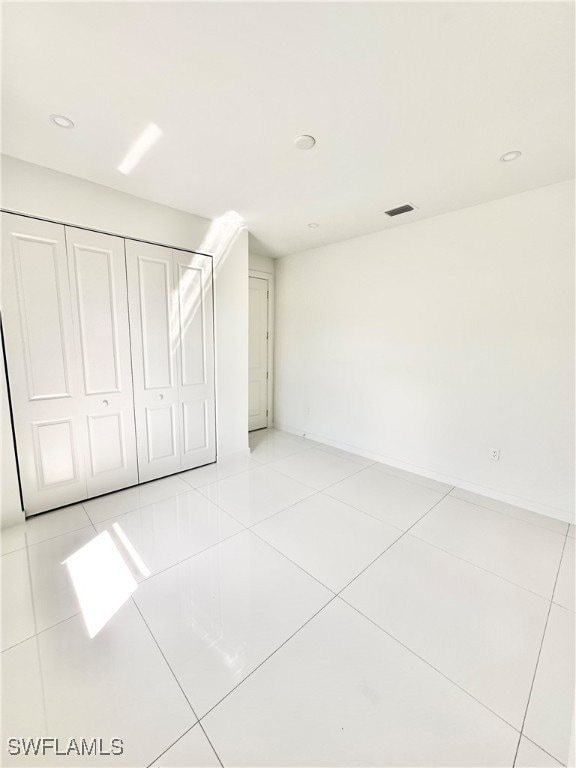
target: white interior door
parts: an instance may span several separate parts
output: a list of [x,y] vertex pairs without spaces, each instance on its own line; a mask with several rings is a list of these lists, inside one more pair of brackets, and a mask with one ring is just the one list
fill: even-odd
[[212,267],[212,259],[208,256],[177,250],[173,250],[174,276],[178,300],[178,325],[176,337],[178,341],[179,402],[181,469],[189,469],[215,461],[216,456],[215,433],[214,358]]
[[134,395],[139,475],[140,481],[145,481],[180,471],[180,429],[178,383],[178,305],[175,287],[173,256],[170,248],[130,240],[126,240],[129,310],[131,333]]
[[249,281],[249,431],[268,426],[268,280],[250,276]]
[[29,514],[53,508],[86,498],[87,491],[85,467],[86,423],[83,411],[83,385],[80,367],[75,364],[77,357],[77,341],[74,328],[64,229],[61,225],[9,214],[2,214],[3,234],[2,269],[2,317],[19,463],[25,510]]
[[65,227],[74,322],[79,338],[79,356],[78,363],[81,367],[87,437],[86,464],[87,493],[89,497],[138,483],[132,382],[124,242],[121,238],[74,228]]

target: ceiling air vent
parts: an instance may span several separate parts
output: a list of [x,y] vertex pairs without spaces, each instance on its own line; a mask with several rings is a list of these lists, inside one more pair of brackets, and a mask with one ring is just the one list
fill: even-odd
[[386,215],[391,216],[395,216],[409,212],[414,210],[413,206],[409,204],[406,204],[395,208],[385,211]]

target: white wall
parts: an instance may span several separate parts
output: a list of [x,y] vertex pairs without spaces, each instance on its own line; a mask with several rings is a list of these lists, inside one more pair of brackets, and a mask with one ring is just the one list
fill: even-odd
[[275,270],[275,259],[257,254],[250,253],[249,258],[249,266],[250,270],[264,272],[271,274],[274,274]]
[[2,528],[23,522],[24,514],[21,508],[12,431],[10,416],[3,353],[3,341],[0,336],[0,396],[1,400],[0,419],[0,451],[1,455],[0,472],[0,527]]
[[[574,188],[568,181],[393,229],[276,260],[276,425],[287,428],[459,486],[566,520],[574,520]],[[490,449],[500,448],[500,462],[489,461]]]
[[213,221],[136,197],[75,177],[9,157],[2,156],[2,207],[14,211],[173,246],[210,253],[214,258],[217,431],[218,458],[240,451],[247,451],[248,309],[247,283],[248,277],[248,234],[244,230],[239,232],[224,219]]

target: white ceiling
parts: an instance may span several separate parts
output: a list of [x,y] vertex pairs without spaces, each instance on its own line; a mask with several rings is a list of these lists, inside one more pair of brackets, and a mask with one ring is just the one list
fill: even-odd
[[[5,153],[210,218],[235,209],[246,219],[259,253],[281,255],[450,211],[572,177],[574,173],[574,7],[573,3],[539,2],[414,3],[410,2],[198,3],[25,3],[4,3],[3,46],[3,149]],[[150,121],[162,128],[163,136],[128,177],[116,170],[130,146]],[[318,146],[307,152],[294,149],[293,139],[304,132],[315,135]],[[77,124],[74,130],[57,129],[47,120],[50,113],[66,114]],[[390,220],[384,210],[409,202],[419,210]],[[501,153],[522,149],[520,161],[499,163]]]

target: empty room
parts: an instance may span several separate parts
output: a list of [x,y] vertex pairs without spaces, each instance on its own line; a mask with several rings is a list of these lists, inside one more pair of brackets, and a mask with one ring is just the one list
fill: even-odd
[[78,767],[492,767],[575,766],[575,2],[402,1],[58,2],[2,2],[1,265],[0,765]]

